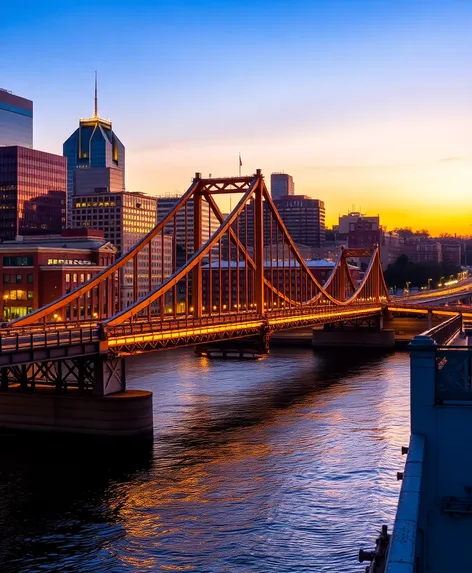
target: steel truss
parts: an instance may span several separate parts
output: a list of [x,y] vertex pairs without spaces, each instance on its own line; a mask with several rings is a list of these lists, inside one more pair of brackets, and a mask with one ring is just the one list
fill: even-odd
[[64,391],[70,388],[75,388],[82,392],[89,390],[93,390],[96,377],[97,356],[86,356],[82,357],[64,360],[31,363],[5,367],[0,370],[0,386],[4,390],[13,385],[18,385],[22,390],[34,389],[37,385],[54,387],[57,391]]

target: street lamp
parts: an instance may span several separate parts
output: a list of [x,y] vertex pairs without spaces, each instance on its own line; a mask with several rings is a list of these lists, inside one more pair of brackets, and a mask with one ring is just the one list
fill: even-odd
[[412,281],[407,281],[405,284],[406,288],[404,290],[404,294],[409,294],[409,289],[411,282]]
[[8,301],[9,297],[9,295],[8,294],[4,294],[3,297],[3,308],[2,312],[3,318],[7,319],[6,312],[5,312],[7,307],[6,306],[6,301]]
[[428,290],[431,290],[431,286],[432,278],[428,278]]

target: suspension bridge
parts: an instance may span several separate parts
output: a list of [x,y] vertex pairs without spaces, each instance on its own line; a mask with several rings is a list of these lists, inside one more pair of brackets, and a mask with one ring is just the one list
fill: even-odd
[[[5,390],[13,386],[22,390],[48,386],[60,391],[71,388],[103,396],[125,391],[124,357],[149,351],[257,336],[265,345],[276,330],[321,324],[376,322],[387,309],[422,313],[434,310],[448,314],[458,312],[439,307],[451,297],[467,295],[472,288],[467,282],[445,293],[425,293],[423,297],[391,301],[383,276],[378,249],[342,249],[328,279],[322,285],[298,251],[270,196],[261,171],[252,176],[221,178],[203,178],[197,173],[188,189],[160,223],[109,267],[61,298],[25,316],[4,324],[0,330],[0,387]],[[236,206],[226,217],[218,206],[217,195],[239,196]],[[348,262],[353,259],[364,262],[365,272],[360,282],[353,279]],[[204,229],[204,221],[216,221],[216,229]],[[131,284],[126,298],[121,295],[125,284]]]

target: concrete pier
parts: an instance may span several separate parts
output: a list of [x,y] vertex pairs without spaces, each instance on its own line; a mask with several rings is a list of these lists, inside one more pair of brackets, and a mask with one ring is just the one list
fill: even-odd
[[395,347],[395,331],[391,329],[385,330],[355,329],[350,329],[325,330],[313,330],[312,341],[313,348],[334,348],[338,347],[347,348],[368,348],[391,349]]
[[96,396],[86,392],[82,393],[72,388],[60,394],[54,388],[37,387],[32,391],[23,391],[18,387],[10,386],[8,390],[0,392],[0,430],[14,430],[91,435],[106,437],[135,438],[152,438],[153,430],[152,401],[152,393],[147,391],[130,390],[105,396]]

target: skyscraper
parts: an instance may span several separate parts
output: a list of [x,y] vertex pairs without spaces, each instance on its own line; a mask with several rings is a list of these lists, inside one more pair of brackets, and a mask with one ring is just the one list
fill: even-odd
[[33,144],[33,101],[15,95],[11,92],[0,88],[0,146],[20,146],[32,148]]
[[[123,191],[111,192],[101,191],[82,195],[74,194],[71,215],[72,227],[77,229],[83,227],[103,230],[105,238],[117,247],[117,256],[121,256],[129,250],[148,232],[156,226],[157,216],[157,198],[143,193]],[[156,286],[172,273],[172,237],[164,234],[164,246],[162,250],[161,237],[157,237],[152,243],[151,250],[152,286]],[[128,306],[133,300],[133,263],[129,262],[124,268],[120,276],[120,295],[122,308]],[[138,287],[139,297],[149,292],[148,278],[149,260],[147,252],[143,252],[138,255]],[[161,263],[162,253],[164,253],[163,265]]]
[[14,240],[17,235],[32,235],[58,233],[65,227],[66,203],[66,161],[64,157],[19,146],[0,147],[0,240]]
[[[95,77],[95,101],[93,117],[80,119],[78,129],[63,143],[63,154],[67,159],[67,190],[68,224],[71,225],[72,198],[77,192],[87,192],[91,189],[101,193],[105,192],[122,191],[125,187],[125,148],[112,129],[112,122],[99,117],[98,112],[97,82]],[[85,177],[74,178],[75,170],[90,170]],[[74,179],[79,189],[75,188]]]
[[290,195],[294,195],[294,184],[292,176],[284,173],[271,173],[271,195],[273,199],[277,199],[284,196]]

